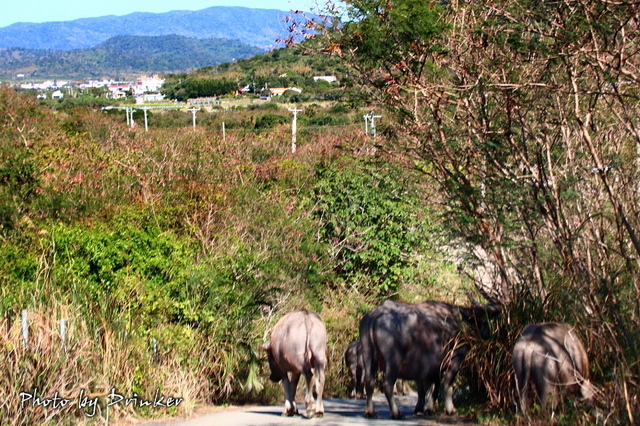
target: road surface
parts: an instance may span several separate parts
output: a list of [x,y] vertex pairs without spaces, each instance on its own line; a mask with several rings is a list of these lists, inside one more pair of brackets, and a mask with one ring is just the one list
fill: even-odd
[[406,396],[396,396],[399,407],[406,417],[404,420],[390,420],[389,415],[389,407],[383,395],[374,396],[374,402],[379,418],[374,420],[363,418],[365,400],[339,399],[328,399],[324,401],[325,413],[323,418],[314,418],[310,419],[305,417],[304,403],[299,403],[300,416],[288,417],[281,416],[284,407],[276,406],[256,406],[225,408],[217,409],[213,412],[202,414],[189,418],[179,418],[148,421],[136,424],[148,426],[275,426],[292,425],[325,426],[358,425],[381,426],[400,425],[404,426],[425,425],[435,426],[442,425],[453,425],[457,426],[473,424],[474,422],[459,416],[417,416],[412,413],[418,396],[414,393]]

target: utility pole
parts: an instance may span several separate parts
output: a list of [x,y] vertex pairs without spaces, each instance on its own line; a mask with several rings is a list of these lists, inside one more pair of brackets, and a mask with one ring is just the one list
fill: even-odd
[[131,107],[130,107],[126,109],[127,115],[127,124],[132,128],[136,127],[135,126],[135,124],[133,116],[135,110]]
[[146,133],[148,130],[148,119],[147,112],[149,108],[147,107],[142,107],[142,109],[144,112],[145,131]]
[[192,108],[187,110],[192,113],[193,129],[195,132],[196,128],[196,112],[201,109],[199,108]]
[[380,118],[383,116],[379,115],[374,115],[374,114],[373,110],[369,114],[365,114],[363,117],[365,121],[365,134],[369,134],[367,123],[368,120],[371,120],[370,130],[371,129],[370,135],[371,134],[375,139],[376,135],[376,131],[375,120],[376,118]]
[[291,144],[292,153],[296,153],[297,144],[296,146],[297,138],[297,113],[303,111],[302,109],[290,108],[288,110],[293,113],[292,130],[292,146]]
[[379,115],[374,115],[373,111],[372,111],[370,116],[371,120],[371,133],[374,138],[376,137],[376,131],[375,120],[376,118],[380,118],[383,116]]

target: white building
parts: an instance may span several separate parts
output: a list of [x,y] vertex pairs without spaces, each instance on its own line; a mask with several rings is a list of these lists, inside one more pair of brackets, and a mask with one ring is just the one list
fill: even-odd
[[153,92],[159,92],[160,89],[165,80],[161,78],[157,75],[151,77],[147,76],[142,76],[137,79],[134,87],[133,88],[135,94],[139,94]]
[[165,97],[166,96],[160,93],[145,93],[143,94],[137,95],[135,96],[136,104],[140,104],[154,102],[158,102],[163,101]]
[[315,82],[319,81],[320,80],[326,81],[330,83],[336,82],[338,81],[336,77],[334,76],[314,76],[313,78]]

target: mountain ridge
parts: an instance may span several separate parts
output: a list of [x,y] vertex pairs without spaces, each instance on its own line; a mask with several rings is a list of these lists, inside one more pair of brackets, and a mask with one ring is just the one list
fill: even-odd
[[277,40],[287,37],[290,23],[285,23],[285,18],[299,19],[295,13],[271,9],[258,9],[235,6],[216,6],[195,11],[177,10],[163,13],[137,12],[121,16],[113,15],[91,18],[80,18],[75,20],[38,23],[16,23],[0,28],[0,48],[17,48],[43,50],[60,50],[64,51],[91,48],[115,36],[160,36],[174,34],[199,39],[227,39],[234,40],[266,50],[282,46]]
[[0,76],[10,77],[19,74],[51,78],[60,77],[92,78],[106,75],[117,76],[150,73],[186,72],[208,66],[216,65],[265,53],[262,49],[235,40],[223,39],[198,39],[176,35],[165,35],[161,36],[115,36],[89,49],[78,49],[67,51],[59,51],[48,49],[12,49],[6,48],[0,49]]

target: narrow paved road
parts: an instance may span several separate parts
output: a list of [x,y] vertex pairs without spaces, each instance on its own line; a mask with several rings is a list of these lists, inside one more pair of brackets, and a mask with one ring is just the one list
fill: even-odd
[[374,398],[375,407],[378,413],[378,419],[373,420],[365,419],[363,414],[365,404],[365,400],[337,399],[324,400],[325,410],[324,418],[305,418],[304,403],[299,406],[301,415],[292,417],[282,417],[283,406],[263,406],[237,407],[213,412],[186,419],[156,420],[138,424],[149,426],[276,426],[305,424],[311,426],[319,425],[326,426],[351,425],[386,426],[395,425],[409,426],[420,425],[453,425],[457,426],[475,423],[460,416],[447,416],[443,415],[422,417],[412,414],[417,398],[416,393],[405,396],[397,396],[398,405],[407,418],[403,420],[390,420],[389,415],[389,408],[384,396],[379,395]]

